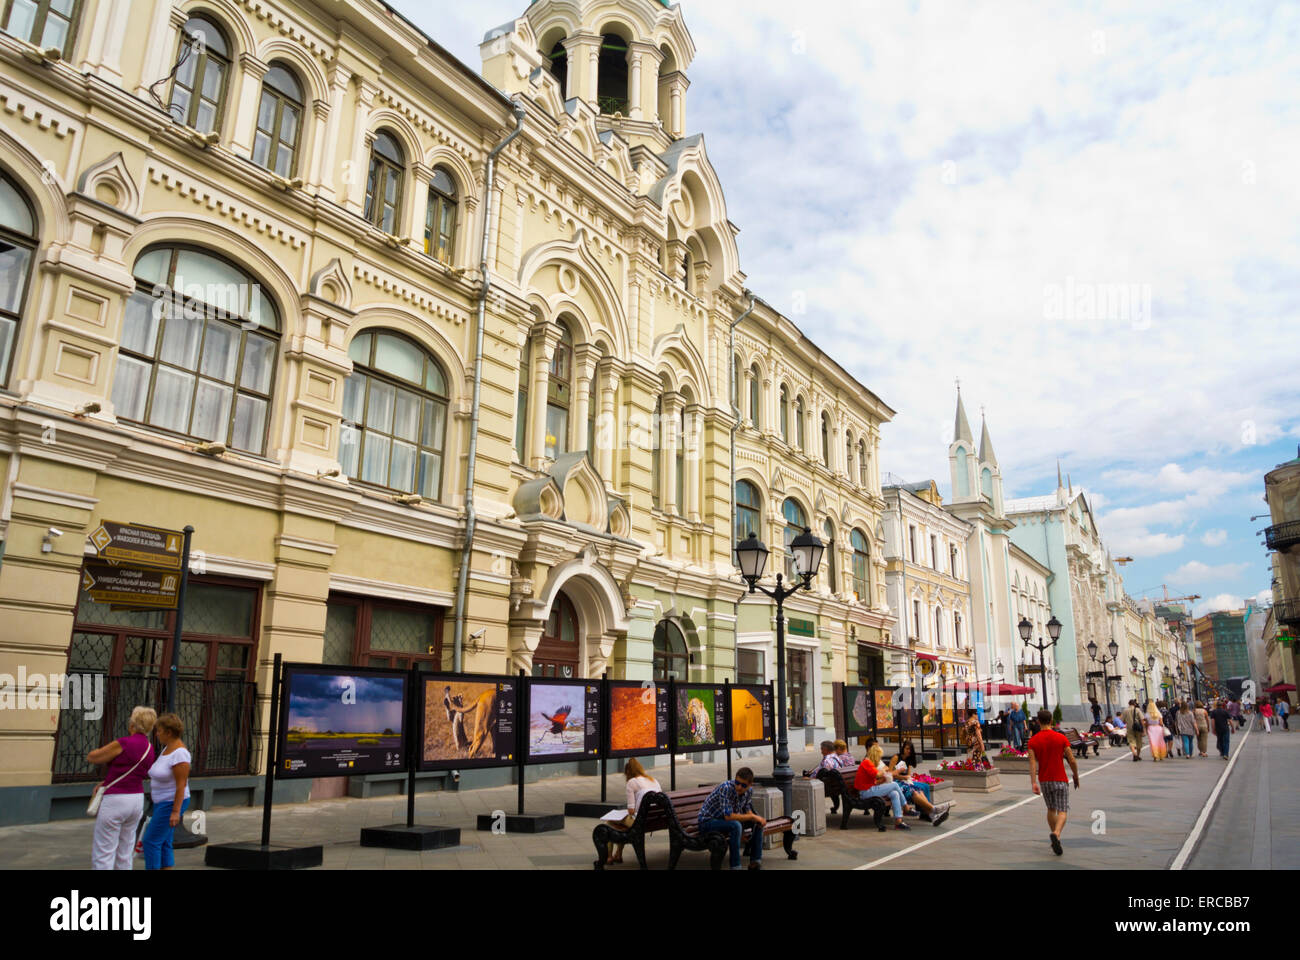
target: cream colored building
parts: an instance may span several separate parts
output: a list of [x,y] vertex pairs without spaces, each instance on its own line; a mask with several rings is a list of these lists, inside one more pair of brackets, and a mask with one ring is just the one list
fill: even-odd
[[[892,686],[917,686],[921,681],[918,659],[929,659],[937,664],[937,673],[945,683],[986,681],[992,671],[989,661],[977,662],[974,636],[970,627],[972,615],[967,553],[972,526],[949,513],[934,481],[886,486],[884,515],[889,606],[899,616],[898,642],[890,646],[886,678]],[[933,678],[925,685],[935,686]]]
[[[813,626],[796,645],[809,663],[799,711],[809,731],[829,721],[829,683],[859,670],[858,644],[885,643],[892,625],[883,590],[879,427],[893,412],[762,301],[733,328],[751,304],[722,190],[700,135],[687,136],[687,74],[696,51],[679,9],[653,1],[540,0],[484,38],[480,77],[379,1],[77,0],[66,5],[5,4],[0,36],[0,232],[7,250],[0,279],[0,614],[0,673],[107,675],[115,700],[95,723],[72,711],[20,711],[0,716],[0,806],[9,822],[39,820],[84,806],[86,749],[119,732],[130,704],[154,698],[171,656],[172,614],[109,610],[79,591],[87,536],[104,519],[196,529],[181,659],[181,712],[194,731],[196,784],[208,804],[252,798],[274,653],[298,661],[587,676],[772,679],[774,664],[736,653],[770,651],[770,607],[747,598],[732,566],[734,480],[753,484],[768,543],[781,544],[790,500],[819,534],[831,523],[835,565],[787,610]],[[757,370],[759,404],[737,416],[728,389],[734,369]],[[778,431],[781,388],[802,404],[803,443]],[[285,785],[292,796],[326,795],[342,781]],[[854,531],[863,534],[865,564],[854,558]]]

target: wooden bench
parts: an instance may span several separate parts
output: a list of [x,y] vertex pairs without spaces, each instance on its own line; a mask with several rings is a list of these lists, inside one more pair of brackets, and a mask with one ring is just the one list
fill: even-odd
[[1067,738],[1071,747],[1079,758],[1087,758],[1089,746],[1093,749],[1094,756],[1099,755],[1099,745],[1095,739],[1084,737],[1075,727],[1061,731]]
[[[707,851],[710,855],[710,868],[719,871],[728,852],[728,837],[720,832],[700,833],[698,823],[699,812],[714,787],[664,792],[654,792],[644,796],[632,826],[625,828],[613,821],[601,821],[593,831],[592,839],[599,855],[593,866],[599,870],[603,869],[608,843],[632,845],[641,869],[647,869],[645,854],[645,838],[647,834],[661,830],[668,830],[670,847],[669,869],[675,869],[683,851]],[[781,834],[784,851],[790,860],[797,859],[798,853],[793,848],[795,838],[793,817],[781,816],[767,821],[763,831],[765,837]],[[747,823],[742,837],[742,843],[752,835],[752,825]]]
[[858,767],[844,769],[822,769],[817,772],[817,778],[823,782],[826,796],[842,806],[840,829],[847,829],[851,813],[856,808],[872,814],[875,825],[880,832],[886,831],[885,818],[892,819],[891,806],[885,798],[876,797],[863,801],[859,791],[853,786]]

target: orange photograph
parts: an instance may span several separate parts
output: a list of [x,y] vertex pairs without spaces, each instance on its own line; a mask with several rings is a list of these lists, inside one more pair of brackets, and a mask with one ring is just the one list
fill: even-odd
[[731,739],[738,742],[762,740],[764,736],[762,704],[752,693],[746,690],[732,687],[731,692]]
[[655,692],[653,688],[628,687],[614,687],[611,691],[611,750],[655,750],[657,746],[656,737],[656,707]]

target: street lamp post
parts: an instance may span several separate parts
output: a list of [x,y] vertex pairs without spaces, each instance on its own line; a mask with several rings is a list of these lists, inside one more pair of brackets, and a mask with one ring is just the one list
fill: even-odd
[[793,555],[795,577],[803,580],[785,588],[782,573],[777,573],[775,588],[769,589],[758,584],[766,568],[769,551],[753,532],[736,546],[736,553],[742,576],[749,586],[749,593],[760,592],[776,601],[777,659],[777,746],[773,777],[782,793],[786,816],[792,809],[792,782],[795,774],[789,765],[788,724],[786,705],[786,665],[783,603],[800,589],[809,590],[819,567],[824,549],[822,542],[805,526],[803,533],[795,537],[790,545]]
[[1112,710],[1109,689],[1108,663],[1116,662],[1119,650],[1117,642],[1113,639],[1108,645],[1109,656],[1104,656],[1099,659],[1096,655],[1098,648],[1094,641],[1090,641],[1086,648],[1090,659],[1102,666],[1108,719],[1114,715]]
[[1142,668],[1136,656],[1130,656],[1130,665],[1133,672],[1142,674],[1143,680],[1144,708],[1149,698],[1147,679],[1154,669],[1155,663],[1155,657],[1153,654],[1148,656],[1147,661],[1147,668]]
[[1022,618],[1018,625],[1019,633],[1025,646],[1038,649],[1040,658],[1040,674],[1044,705],[1044,709],[1050,709],[1047,696],[1045,663],[1044,658],[1044,650],[1055,646],[1061,633],[1062,625],[1053,615],[1047,626],[1051,643],[1044,643],[1041,636],[1036,644],[1030,642],[1033,630],[1033,624],[1026,618]]

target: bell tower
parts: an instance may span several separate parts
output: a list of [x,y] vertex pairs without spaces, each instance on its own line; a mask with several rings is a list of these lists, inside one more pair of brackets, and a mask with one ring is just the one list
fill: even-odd
[[619,4],[603,0],[534,0],[521,18],[488,32],[481,46],[484,78],[506,93],[527,92],[541,82],[552,84],[562,104],[576,99],[586,103],[596,115],[599,130],[613,129],[631,143],[652,143],[658,153],[686,134],[686,71],[695,56],[694,43],[682,19],[680,5],[669,6],[664,0],[625,0]]

